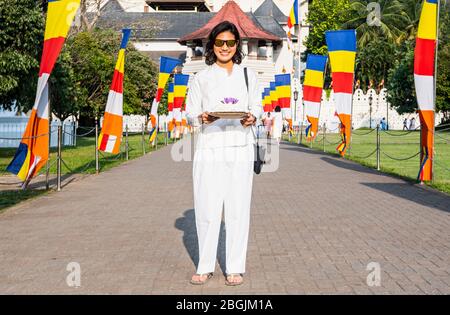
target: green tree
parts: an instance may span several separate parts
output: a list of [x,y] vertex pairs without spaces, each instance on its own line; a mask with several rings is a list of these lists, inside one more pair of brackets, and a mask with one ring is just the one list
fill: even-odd
[[63,51],[60,56],[49,79],[50,105],[52,113],[62,121],[72,115],[77,116],[79,108],[79,104],[81,93],[77,83],[75,74],[73,68],[71,56],[67,51]]
[[377,38],[369,42],[358,51],[356,59],[356,70],[355,68],[356,78],[360,81],[360,85],[362,89],[366,90],[371,82],[373,83],[375,88],[381,83],[387,81],[389,69],[393,67],[394,58],[391,57],[395,54],[397,48],[395,44],[387,42],[381,39]]
[[173,77],[171,76],[168,81],[164,89],[164,91],[161,97],[161,99],[158,108],[158,115],[168,115],[168,96],[169,84],[172,83],[173,83]]
[[[315,0],[310,4],[306,22],[311,26],[310,31],[305,43],[307,49],[305,54],[310,53],[326,55],[327,49],[325,39],[325,31],[341,29],[341,25],[349,19],[349,11],[350,5],[349,0]],[[304,60],[307,56],[303,56]]]
[[407,40],[411,40],[415,38],[417,32],[422,4],[422,0],[399,0],[402,6],[402,14],[404,17],[404,21],[405,23],[403,27],[403,33],[400,37],[400,41]]
[[[110,30],[103,30],[97,29],[91,32],[81,32],[73,36],[68,42],[64,49],[71,54],[72,65],[76,83],[80,90],[79,94],[78,109],[80,116],[80,124],[87,125],[92,124],[94,117],[100,117],[104,112],[121,40],[121,33]],[[127,49],[126,55],[124,83],[124,114],[148,114],[151,98],[155,94],[157,69],[154,63],[146,56],[136,50],[130,42]]]
[[437,79],[436,102],[436,111],[441,111],[444,115],[444,120],[449,122],[450,118],[450,45],[446,44],[439,52],[439,66],[437,74]]
[[[341,25],[343,28],[356,29],[358,40],[358,45],[360,48],[377,39],[382,39],[386,42],[393,43],[398,43],[404,31],[404,27],[406,26],[407,20],[403,12],[404,7],[399,0],[350,0],[350,19]],[[381,11],[377,12],[371,8],[374,4],[378,6]]]
[[450,5],[441,5],[440,23],[439,46],[438,57],[437,78],[436,101],[436,111],[441,111],[444,115],[444,121],[450,121]]
[[390,69],[387,84],[388,95],[387,100],[396,111],[400,114],[407,113],[411,113],[417,110],[418,107],[416,98],[413,73],[414,69],[414,41],[406,41],[402,45],[397,53],[396,60],[392,69]]
[[95,117],[100,117],[102,110],[105,106],[114,68],[113,40],[114,36],[101,36],[97,33],[85,32],[80,32],[68,40],[64,50],[68,52],[71,56],[75,79],[80,90],[80,101],[78,109],[80,113],[80,124],[85,125],[91,125]]
[[40,2],[35,0],[0,0],[0,105],[6,109],[10,109],[15,102],[19,109],[27,110],[31,108],[34,102],[41,49],[43,39],[44,19]]
[[150,112],[150,106],[157,89],[157,82],[158,70],[154,62],[151,61],[149,57],[143,54],[135,49],[130,47],[126,56],[124,87],[125,92],[124,110],[124,114],[139,114],[148,116]]

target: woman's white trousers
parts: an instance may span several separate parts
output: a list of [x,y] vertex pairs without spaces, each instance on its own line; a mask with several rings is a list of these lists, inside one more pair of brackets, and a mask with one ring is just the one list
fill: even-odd
[[196,225],[199,245],[199,261],[197,271],[198,275],[214,271],[216,259],[218,242],[222,216],[222,210],[224,210],[224,215],[226,234],[226,273],[244,273],[249,231],[250,211],[253,177],[254,145],[250,144],[245,146],[234,146],[211,148],[198,148],[194,154],[193,169],[194,200]]

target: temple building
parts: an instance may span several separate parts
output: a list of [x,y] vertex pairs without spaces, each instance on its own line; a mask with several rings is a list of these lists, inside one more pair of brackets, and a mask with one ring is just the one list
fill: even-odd
[[[204,57],[202,56],[205,50],[207,39],[212,29],[218,24],[223,21],[229,21],[236,25],[241,36],[242,44],[242,49],[244,56],[243,65],[251,68],[258,73],[260,81],[270,82],[272,80],[276,70],[274,56],[274,47],[280,47],[283,43],[283,39],[286,35],[281,27],[273,18],[268,20],[265,29],[261,27],[256,17],[253,13],[245,14],[234,1],[228,1],[221,9],[218,13],[208,21],[205,25],[191,33],[185,35],[178,40],[180,44],[187,47],[183,72],[187,74],[194,74],[205,67]],[[196,55],[196,51],[201,52]]]
[[[245,56],[243,65],[250,67],[257,73],[262,85],[267,86],[275,74],[286,72],[294,72],[293,49],[298,43],[296,34],[293,34],[293,43],[289,46],[287,35],[287,18],[294,0],[163,0],[105,0],[98,25],[106,24],[111,25],[116,21],[118,25],[136,25],[140,21],[151,21],[156,26],[154,34],[147,36],[137,28],[133,40],[134,47],[147,54],[156,62],[163,55],[178,58],[183,61],[183,73],[193,74],[206,67],[202,55],[205,48],[207,36],[214,25],[224,20],[228,20],[236,24],[243,39],[243,49]],[[304,22],[308,8],[308,1],[301,1],[300,52],[305,50],[303,42],[308,33],[309,29]]]

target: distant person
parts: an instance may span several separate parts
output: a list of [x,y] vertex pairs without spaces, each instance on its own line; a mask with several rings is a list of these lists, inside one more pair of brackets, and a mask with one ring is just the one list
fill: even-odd
[[281,139],[282,132],[283,128],[283,119],[280,106],[276,106],[275,111],[273,114],[274,115],[272,129],[272,135],[277,141],[277,143],[280,143]]
[[266,135],[268,139],[271,137],[272,131],[272,123],[273,117],[272,119],[271,114],[269,111],[265,119],[264,120],[264,124]]
[[384,117],[383,117],[380,122],[381,130],[386,130],[386,121]]
[[408,121],[406,117],[403,122],[403,130],[408,130]]
[[410,130],[414,130],[415,128],[415,118],[413,118],[415,117],[411,118],[409,128]]

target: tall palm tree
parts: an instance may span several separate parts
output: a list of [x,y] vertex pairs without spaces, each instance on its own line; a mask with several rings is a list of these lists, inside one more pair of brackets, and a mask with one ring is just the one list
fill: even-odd
[[[390,42],[395,43],[399,42],[404,32],[404,28],[408,20],[407,16],[403,13],[404,7],[401,0],[350,0],[351,8],[351,19],[342,25],[345,28],[352,28],[356,29],[358,37],[358,45],[363,46],[369,42],[378,38],[384,38]],[[375,23],[368,23],[369,9],[368,11],[369,3],[379,3],[380,9],[380,15],[375,17]]]
[[421,10],[422,0],[399,0],[403,8],[402,13],[405,22],[403,34],[400,36],[400,40],[409,40],[414,39],[417,33]]

